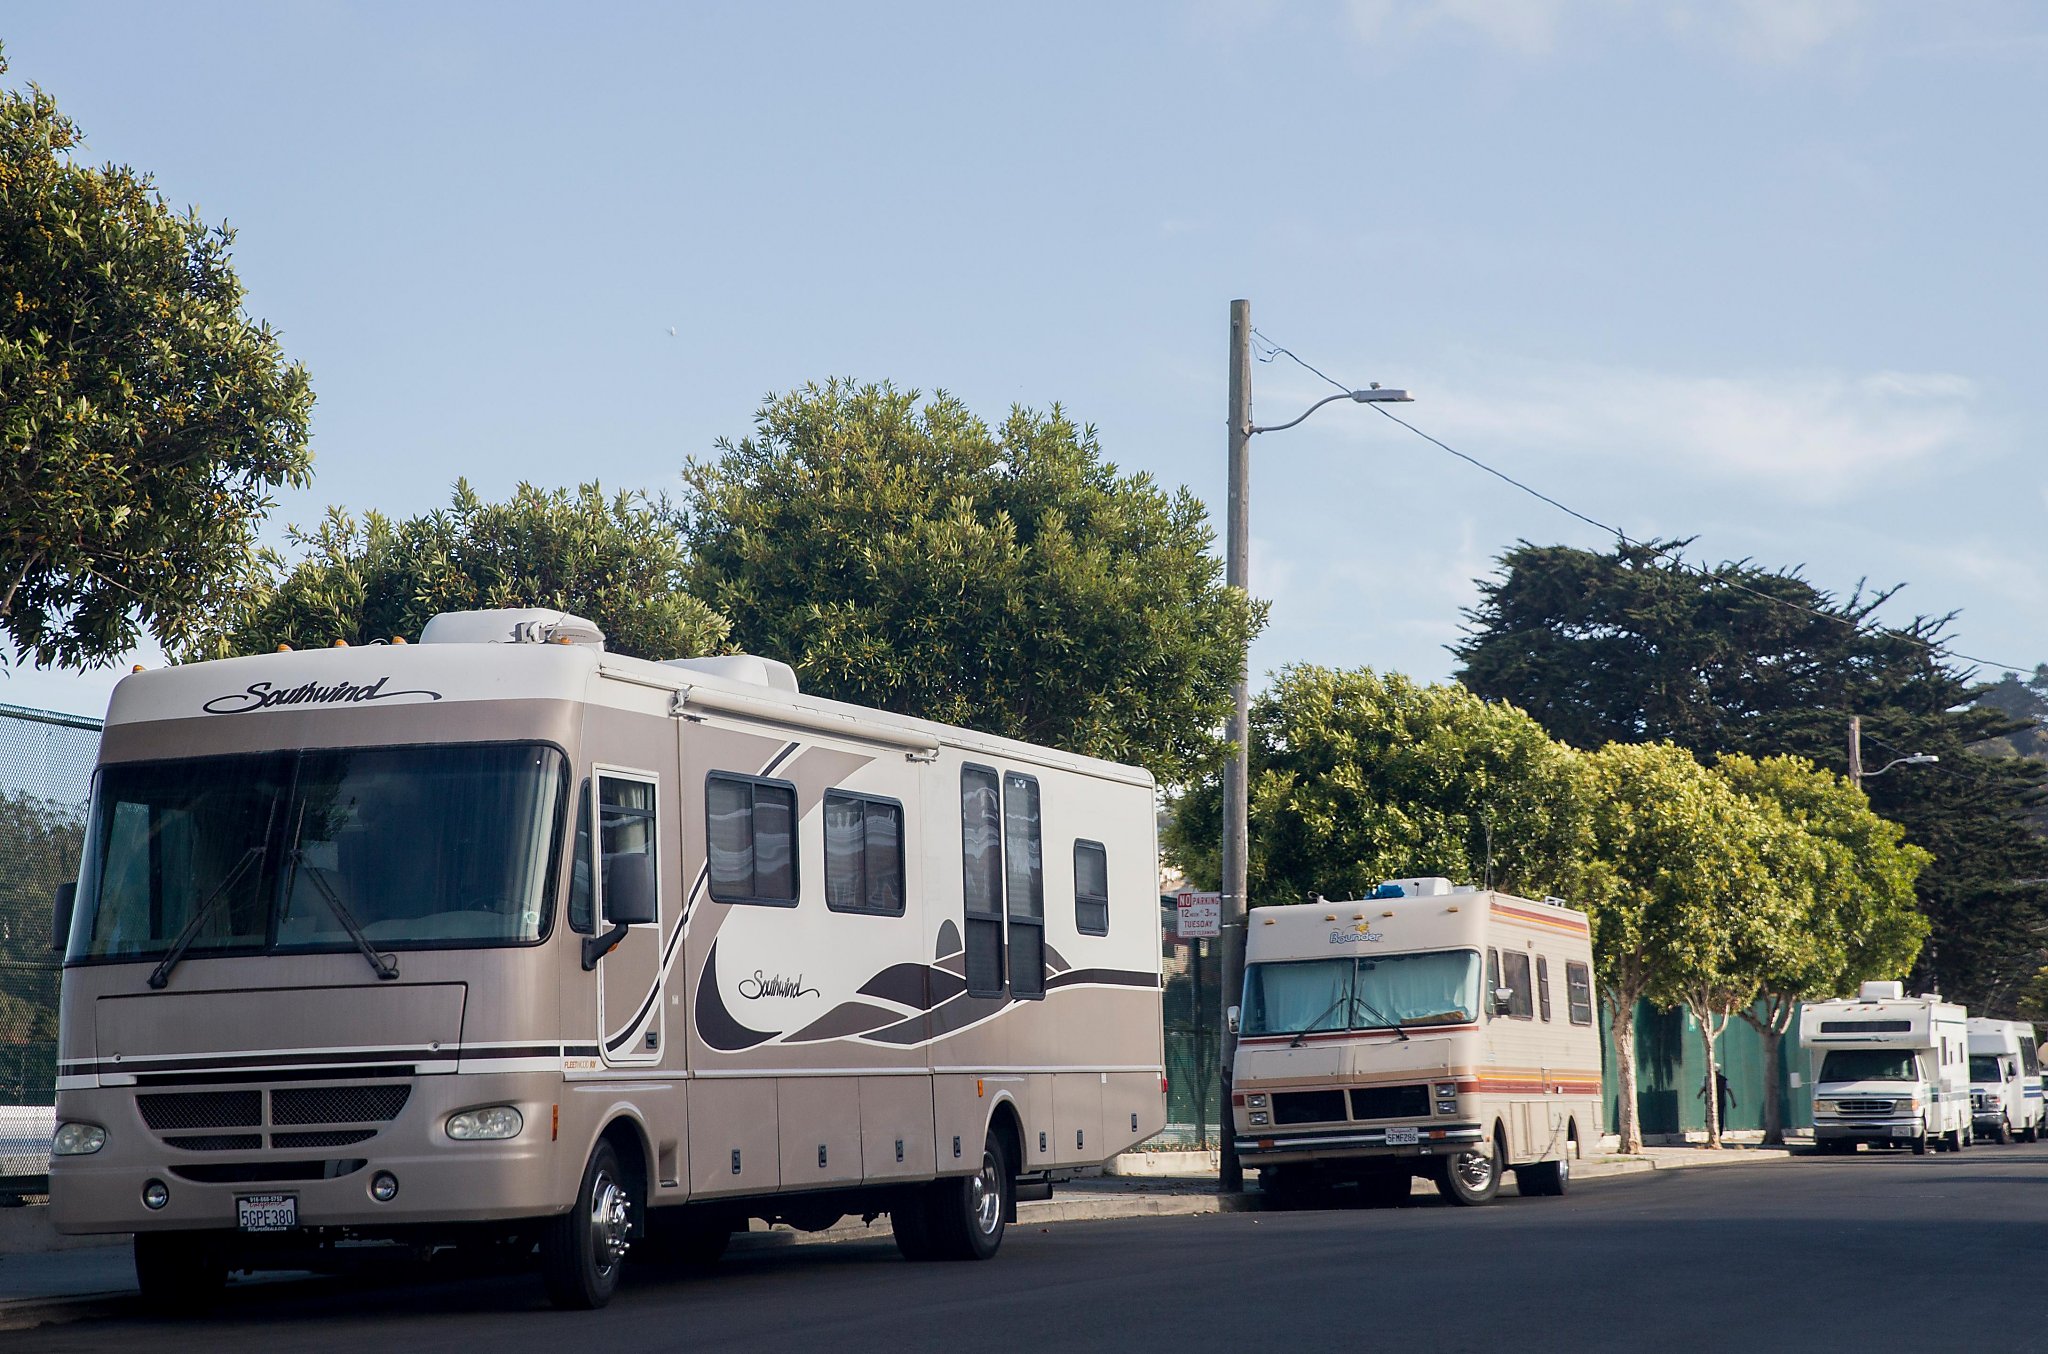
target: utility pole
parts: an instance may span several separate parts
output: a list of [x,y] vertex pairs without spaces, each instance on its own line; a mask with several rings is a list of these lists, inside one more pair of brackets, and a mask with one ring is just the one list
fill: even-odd
[[[1221,928],[1219,1111],[1217,1119],[1220,1134],[1219,1187],[1226,1194],[1243,1189],[1243,1170],[1235,1149],[1232,1077],[1236,1037],[1227,1013],[1242,991],[1244,970],[1248,834],[1248,651],[1240,655],[1233,691],[1233,708],[1226,734],[1235,749],[1223,769],[1224,820],[1222,837]],[[1228,510],[1226,530],[1226,584],[1248,595],[1249,442],[1251,434],[1251,325],[1249,300],[1237,299],[1230,305],[1228,407]]]
[[1848,775],[1853,786],[1861,790],[1864,775],[1862,758],[1860,716],[1852,715],[1849,722]]

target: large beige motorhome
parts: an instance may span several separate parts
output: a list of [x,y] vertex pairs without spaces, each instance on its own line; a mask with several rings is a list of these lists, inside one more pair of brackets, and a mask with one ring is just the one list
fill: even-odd
[[1601,1132],[1602,1079],[1587,918],[1570,907],[1422,878],[1387,882],[1368,900],[1260,907],[1248,919],[1245,981],[1233,1082],[1236,1147],[1242,1161],[1260,1168],[1262,1188],[1283,1197],[1355,1182],[1370,1203],[1385,1204],[1407,1197],[1415,1174],[1427,1174],[1454,1203],[1483,1204],[1495,1197],[1504,1170],[1513,1169],[1522,1194],[1563,1194],[1573,1161]]
[[1154,1134],[1164,1123],[1153,783],[1145,771],[802,695],[786,665],[743,656],[657,664],[607,653],[589,623],[548,611],[439,616],[417,643],[266,654],[141,673],[118,685],[106,725],[76,903],[58,899],[65,955],[52,1214],[63,1233],[132,1233],[144,1292],[172,1300],[217,1289],[229,1269],[317,1264],[334,1243],[366,1238],[538,1254],[552,1298],[572,1307],[606,1302],[630,1245],[708,1260],[751,1215],[817,1229],[845,1215],[887,1213],[906,1257],[990,1256],[1016,1204]]

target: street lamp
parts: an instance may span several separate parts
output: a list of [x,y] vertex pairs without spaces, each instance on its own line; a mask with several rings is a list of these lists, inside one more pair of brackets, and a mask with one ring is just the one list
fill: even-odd
[[1914,754],[1893,759],[1877,770],[1862,772],[1862,778],[1866,779],[1883,774],[1896,766],[1905,765],[1934,764],[1940,762],[1937,754]]
[[[1240,657],[1227,733],[1236,750],[1223,769],[1224,826],[1222,845],[1221,913],[1222,969],[1220,980],[1223,1016],[1219,1071],[1221,1139],[1219,1185],[1224,1192],[1238,1192],[1243,1188],[1243,1172],[1235,1150],[1231,1079],[1237,1033],[1227,1015],[1243,987],[1248,843],[1248,651]],[[1376,385],[1325,397],[1289,422],[1259,428],[1251,422],[1251,326],[1249,300],[1232,300],[1230,313],[1229,440],[1229,480],[1226,540],[1226,583],[1248,593],[1248,558],[1249,440],[1252,435],[1294,428],[1323,406],[1344,399],[1359,403],[1408,402],[1413,398],[1404,390],[1382,389]]]
[[1935,764],[1939,762],[1938,754],[1911,754],[1895,758],[1876,771],[1867,772],[1863,771],[1862,754],[1861,723],[1860,716],[1852,716],[1850,720],[1849,739],[1849,779],[1859,790],[1867,778],[1881,775],[1897,766],[1906,765]]

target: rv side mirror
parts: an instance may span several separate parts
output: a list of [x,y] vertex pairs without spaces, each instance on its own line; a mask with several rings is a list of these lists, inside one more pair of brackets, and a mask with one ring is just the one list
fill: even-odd
[[651,923],[657,921],[657,897],[652,856],[642,851],[609,856],[604,863],[603,900],[606,919],[621,926]]
[[1494,990],[1494,1014],[1504,1014],[1508,1012],[1510,1002],[1514,994],[1514,989],[1506,986],[1497,986]]
[[61,954],[66,950],[71,922],[74,911],[77,885],[75,880],[58,885],[54,893],[51,944],[53,951]]
[[1229,1032],[1234,1035],[1239,1032],[1241,1007],[1234,1005],[1227,1008],[1226,1019]]

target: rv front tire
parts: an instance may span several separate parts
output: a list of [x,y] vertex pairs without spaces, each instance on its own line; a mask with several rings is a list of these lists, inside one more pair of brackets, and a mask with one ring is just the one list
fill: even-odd
[[1518,1192],[1525,1197],[1548,1196],[1552,1197],[1565,1195],[1569,1186],[1570,1172],[1569,1156],[1552,1161],[1515,1169]]
[[1472,1150],[1441,1158],[1437,1173],[1437,1182],[1441,1191],[1452,1203],[1463,1206],[1475,1206],[1490,1203],[1498,1194],[1502,1169],[1502,1154],[1497,1138]]
[[600,1140],[588,1163],[574,1204],[566,1214],[548,1220],[542,1233],[541,1256],[543,1278],[550,1299],[556,1306],[569,1309],[593,1309],[605,1306],[616,1290],[633,1226],[641,1206],[610,1142]]
[[923,1187],[890,1216],[899,1251],[910,1260],[984,1260],[992,1257],[1000,1247],[1008,1217],[1014,1208],[1014,1172],[1003,1138],[993,1133],[985,1144],[981,1170],[972,1176],[941,1179]]

